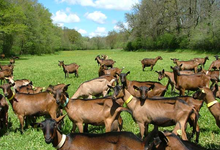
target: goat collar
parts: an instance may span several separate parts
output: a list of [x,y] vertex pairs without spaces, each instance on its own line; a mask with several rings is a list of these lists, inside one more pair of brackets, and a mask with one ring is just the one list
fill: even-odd
[[66,139],[66,135],[64,134],[62,134],[62,138],[59,144],[54,148],[59,149],[64,145]]
[[213,101],[207,104],[207,106],[208,108],[212,106],[217,103],[219,102],[216,100],[214,101]]
[[66,107],[69,101],[69,99],[70,98],[66,97],[66,101],[63,105],[63,107]]
[[8,98],[9,101],[13,99],[15,95],[14,91],[13,94],[10,98]]
[[127,104],[132,100],[133,96],[131,94],[129,97],[125,102]]

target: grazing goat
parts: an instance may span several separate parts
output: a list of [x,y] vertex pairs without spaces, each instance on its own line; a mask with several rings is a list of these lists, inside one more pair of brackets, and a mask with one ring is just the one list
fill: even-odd
[[3,91],[5,97],[7,97],[7,98],[11,104],[14,112],[17,116],[20,122],[20,125],[21,133],[23,133],[24,119],[24,117],[28,116],[32,116],[40,114],[41,115],[49,114],[51,117],[51,118],[55,119],[57,114],[58,106],[52,94],[45,92],[34,94],[30,94],[14,93],[10,88],[15,85],[11,84],[4,84],[0,86],[0,87]]
[[154,138],[153,142],[148,146],[148,150],[205,150],[204,148],[196,144],[189,141],[185,141],[180,139],[179,137],[174,134],[170,132],[164,131],[166,132],[161,132],[159,131],[158,133],[148,139],[148,140],[152,139],[155,135],[157,135],[156,138]]
[[199,65],[201,65],[204,69],[204,66],[207,60],[209,60],[208,56],[204,57],[206,58],[194,58],[193,60],[199,63]]
[[180,96],[184,96],[185,94],[185,90],[190,90],[194,91],[198,89],[199,88],[204,86],[209,87],[210,79],[210,77],[209,77],[204,74],[199,74],[185,75],[181,75],[179,71],[181,66],[182,66],[181,64],[178,68],[178,66],[172,67],[171,65],[171,69],[173,70],[175,82],[176,84],[176,90],[177,88],[180,92]]
[[48,144],[52,143],[53,147],[60,150],[146,150],[145,147],[145,143],[139,138],[131,132],[111,132],[100,134],[95,134],[75,133],[71,133],[67,135],[61,133],[60,129],[58,127],[60,123],[62,120],[63,116],[62,116],[55,120],[51,119],[47,119],[39,123],[32,124],[32,126],[39,127],[42,129],[44,135],[45,141]]
[[127,75],[131,74],[129,70],[127,73],[116,74],[120,77],[121,83],[132,95],[136,97],[140,97],[140,95],[139,91],[135,90],[134,87],[134,86],[138,87],[145,86],[149,88],[151,87],[152,90],[148,92],[148,96],[149,98],[155,96],[164,96],[167,90],[167,86],[162,85],[160,82],[148,81],[131,81],[127,79]]
[[142,65],[142,69],[144,72],[144,68],[147,67],[151,67],[151,71],[152,71],[154,66],[158,60],[163,60],[161,56],[159,56],[153,59],[154,58],[145,58],[141,60],[140,60]]
[[174,102],[172,99],[166,98],[160,98],[159,96],[158,100],[153,100],[147,99],[143,101],[139,99],[134,97],[125,89],[121,86],[118,86],[118,85],[113,88],[114,92],[112,97],[114,98],[112,99],[122,98],[127,105],[128,109],[132,110],[134,120],[139,126],[141,137],[142,139],[146,134],[147,136],[148,128],[148,124],[154,124],[154,127],[157,128],[157,126],[164,126],[162,127],[168,126],[175,125],[175,127],[173,131],[176,135],[181,133],[182,139],[187,140],[187,138],[185,130],[186,126],[186,122],[189,116],[193,111],[193,107],[186,104],[183,100],[179,100],[175,99]]
[[88,100],[77,99],[69,100],[68,96],[65,91],[66,91],[69,85],[67,85],[62,89],[57,89],[56,91],[52,91],[53,93],[57,103],[60,107],[65,109],[69,118],[72,122],[73,123],[73,127],[72,132],[74,132],[77,124],[77,126],[82,134],[83,130],[83,123],[87,124],[100,125],[105,125],[106,131],[107,132],[109,132],[113,130],[118,130],[118,126],[116,127],[112,127],[113,122],[118,119],[119,116],[121,111],[130,111],[126,108],[122,107],[110,98],[103,98]]
[[194,92],[193,98],[200,99],[204,101],[206,102],[204,103],[206,103],[209,110],[214,117],[216,121],[217,126],[220,128],[220,104],[217,100],[216,101],[213,93],[209,88],[205,87],[200,88],[195,94]]
[[108,67],[112,68],[115,62],[116,64],[116,61],[114,61],[111,59],[101,59],[100,56],[96,56],[95,60],[99,63],[97,64],[104,65],[107,67]]
[[217,70],[205,71],[203,68],[203,72],[208,76],[209,76],[212,83],[210,86],[211,89],[216,82],[216,85],[219,81],[220,83],[220,74],[219,70]]
[[172,61],[173,59],[173,63],[180,67],[180,70],[194,70],[195,74],[196,73],[198,72],[198,68],[199,62],[198,62],[195,60],[183,61],[179,61],[179,59],[173,58],[174,59],[171,58]]
[[4,98],[2,94],[0,94],[0,129],[3,129],[8,127],[8,111],[9,107],[7,102],[5,98]]
[[64,61],[57,61],[60,63],[58,64],[61,68],[61,65],[63,67],[63,71],[65,74],[65,78],[70,76],[69,75],[69,74],[74,73],[75,73],[75,77],[79,77],[78,72],[78,67],[79,69],[80,65],[78,65],[75,63],[70,64],[66,65],[65,66]]
[[[167,77],[168,78],[168,82],[171,86],[171,92],[172,94],[175,90],[175,88],[174,88],[176,84],[174,79],[174,75],[173,72],[171,72],[165,71],[164,69],[161,71],[156,71],[154,72],[158,73],[159,77],[158,75],[158,79],[160,82],[163,78]],[[180,74],[194,74],[194,72],[190,71],[186,71],[182,70],[184,71],[180,71]]]
[[100,65],[100,68],[98,73],[99,75],[100,76],[109,74],[108,75],[116,76],[116,73],[119,74],[123,71],[124,67],[121,68],[123,69],[116,68],[118,67],[108,69],[105,65]]
[[220,59],[216,59],[218,60],[214,60],[211,64],[208,70],[211,71],[212,69],[216,70],[220,70]]
[[91,99],[93,95],[94,96],[98,96],[102,94],[103,96],[103,97],[107,95],[109,89],[107,85],[112,85],[116,79],[114,78],[110,80],[112,81],[110,81],[104,77],[100,76],[102,77],[97,78],[84,82],[79,86],[77,90],[71,98],[71,99],[75,99],[80,97],[87,98]]

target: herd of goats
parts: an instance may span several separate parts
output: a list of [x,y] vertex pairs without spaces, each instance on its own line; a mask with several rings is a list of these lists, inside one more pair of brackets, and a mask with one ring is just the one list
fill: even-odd
[[[198,145],[200,131],[198,123],[199,112],[204,102],[206,103],[209,110],[214,117],[217,125],[220,129],[220,105],[216,98],[220,96],[218,83],[220,79],[219,69],[220,65],[220,60],[217,55],[215,60],[212,62],[208,70],[204,70],[204,66],[209,57],[197,58],[187,61],[180,61],[177,59],[171,59],[176,66],[172,67],[172,72],[164,71],[156,71],[158,74],[158,81],[168,77],[168,82],[166,86],[159,82],[149,81],[134,81],[126,79],[130,72],[122,73],[123,68],[112,67],[116,62],[105,55],[98,55],[95,59],[100,66],[99,71],[99,77],[83,82],[70,99],[67,92],[69,84],[65,84],[49,85],[45,91],[41,88],[33,87],[32,82],[26,79],[18,80],[13,80],[13,76],[14,60],[19,58],[12,58],[9,65],[0,65],[0,77],[1,81],[8,80],[0,86],[4,94],[0,96],[0,130],[7,130],[8,126],[8,103],[6,99],[10,102],[14,112],[20,121],[20,130],[23,134],[24,122],[31,119],[31,126],[42,128],[46,144],[52,143],[54,148],[64,150],[146,150],[201,150],[205,149]],[[140,130],[140,137],[130,132],[122,131],[123,120],[120,114],[123,111],[129,113],[138,125]],[[62,67],[66,79],[72,72],[78,78],[78,70],[80,66],[75,63],[65,65],[63,60],[58,63]],[[62,134],[60,129],[63,118],[67,115],[63,115],[64,110],[69,118],[72,122],[72,131],[69,135]],[[153,59],[149,58],[145,58],[141,61],[143,72],[146,67],[151,67],[151,71],[158,60],[162,60],[161,55]],[[104,125],[106,133],[98,134],[84,133],[88,131],[88,124],[95,125]],[[163,97],[171,84],[171,92],[179,90],[179,96],[173,97]],[[39,123],[36,123],[36,116],[49,115],[51,119],[47,119]],[[165,127],[168,126],[174,126],[173,132],[163,131],[165,132],[158,131],[158,127]],[[187,137],[186,130],[188,123],[192,128],[192,134]],[[154,127],[152,132],[148,133],[148,125],[153,123]],[[186,90],[196,92],[191,96],[185,96]],[[191,142],[187,139],[190,139],[196,134],[196,143]],[[108,96],[109,89],[113,91],[112,95]],[[80,133],[74,133],[77,126]]]

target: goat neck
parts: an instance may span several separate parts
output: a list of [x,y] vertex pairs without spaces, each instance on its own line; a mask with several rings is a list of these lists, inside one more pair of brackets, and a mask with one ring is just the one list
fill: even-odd
[[57,129],[55,135],[55,136],[52,142],[53,147],[57,148],[55,149],[61,149],[59,150],[66,149],[67,148],[67,144],[65,144],[67,140],[68,136],[64,135],[66,134],[61,134]]
[[137,106],[137,99],[130,94],[126,89],[122,89],[124,90],[124,96],[122,98],[130,110],[134,110],[135,106]]

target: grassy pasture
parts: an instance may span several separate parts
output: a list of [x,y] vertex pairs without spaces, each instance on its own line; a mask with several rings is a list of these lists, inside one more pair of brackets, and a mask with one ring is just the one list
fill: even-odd
[[[60,83],[71,84],[69,87],[68,92],[71,97],[82,82],[89,80],[98,76],[98,67],[97,63],[94,59],[99,54],[106,54],[112,59],[116,61],[115,67],[121,68],[124,67],[123,73],[129,71],[131,72],[127,79],[133,80],[146,81],[157,81],[158,75],[154,72],[157,70],[159,71],[163,69],[171,71],[170,66],[174,65],[170,58],[178,58],[181,60],[188,60],[197,57],[201,57],[210,56],[205,66],[206,70],[214,59],[215,61],[214,55],[193,53],[191,52],[160,52],[162,51],[154,52],[126,52],[119,50],[94,50],[92,51],[66,51],[51,55],[37,56],[22,56],[20,60],[16,60],[14,72],[14,79],[24,79],[24,78],[32,80],[34,86],[46,87],[50,84],[54,85]],[[49,145],[45,143],[42,132],[41,130],[34,129],[30,127],[21,135],[19,131],[15,133],[15,129],[19,127],[19,121],[13,112],[10,103],[9,114],[9,119],[11,126],[5,134],[0,137],[0,149],[5,150],[38,150],[42,149],[47,150],[54,149],[51,144]],[[201,131],[199,144],[208,149],[213,149],[220,150],[220,131],[215,122],[214,118],[208,110],[205,104],[201,109],[199,123]],[[65,79],[63,71],[58,65],[58,60],[64,60],[65,65],[74,62],[80,65],[79,72],[79,78],[75,78],[71,73],[69,78]],[[123,130],[132,132],[138,135],[139,131],[138,127],[129,114],[125,113],[121,113],[124,120]],[[154,58],[160,55],[164,60],[159,60],[155,66],[152,72],[148,66],[143,73],[140,60],[144,58]],[[69,133],[72,127],[70,120],[66,116],[63,131],[65,133]],[[104,127],[99,127],[89,126],[90,132],[96,133],[100,133],[104,132]],[[160,128],[160,130],[173,130],[172,126],[167,128]],[[0,60],[1,65],[9,62],[8,60]],[[167,84],[167,79],[162,79],[161,84]],[[169,89],[165,96],[171,96]],[[188,127],[187,132],[190,133],[192,129]],[[40,121],[44,119],[43,116],[37,120]],[[150,130],[153,128],[150,125]]]

